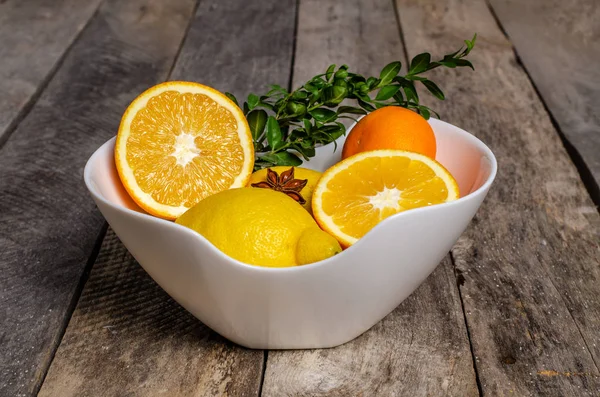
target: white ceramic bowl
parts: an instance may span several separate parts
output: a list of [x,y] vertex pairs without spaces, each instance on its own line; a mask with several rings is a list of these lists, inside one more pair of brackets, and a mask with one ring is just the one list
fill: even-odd
[[[119,181],[113,160],[114,138],[104,144],[89,159],[84,172],[85,183],[102,214],[134,257],[160,286],[179,303],[209,327],[230,340],[250,348],[291,349],[332,347],[349,341],[366,331],[389,313],[417,288],[436,267],[465,229],[485,197],[496,174],[497,164],[493,153],[479,140],[465,131],[433,118],[431,123],[437,138],[437,159],[454,175],[463,197],[454,202],[408,211],[388,218],[348,249],[333,257],[318,263],[292,268],[265,268],[244,264],[227,256],[196,232],[179,225],[146,214],[130,199]],[[318,148],[316,157],[304,166],[322,171],[339,160],[343,136],[335,153],[332,144]]]

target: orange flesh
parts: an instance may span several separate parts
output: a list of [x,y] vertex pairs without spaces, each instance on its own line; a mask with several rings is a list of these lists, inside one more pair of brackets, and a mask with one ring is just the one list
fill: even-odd
[[448,190],[443,180],[426,164],[418,160],[414,160],[404,157],[373,157],[358,162],[339,172],[327,185],[322,200],[324,213],[330,216],[335,224],[339,225],[341,231],[352,237],[360,238],[385,218],[405,210],[442,203],[448,199]]
[[138,112],[131,123],[130,132],[126,142],[126,160],[133,173],[139,187],[143,192],[148,194],[157,202],[165,205],[190,207],[212,193],[229,188],[242,170],[244,159],[243,147],[237,134],[237,122],[232,113],[204,94],[180,93],[173,91],[166,91],[150,99],[145,107]]

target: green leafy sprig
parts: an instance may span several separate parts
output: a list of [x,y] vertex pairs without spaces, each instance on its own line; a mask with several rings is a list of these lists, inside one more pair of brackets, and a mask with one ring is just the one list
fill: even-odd
[[[347,64],[337,67],[331,64],[325,73],[315,76],[299,88],[291,92],[278,85],[272,85],[270,91],[263,95],[249,94],[242,107],[250,127],[257,156],[254,169],[259,169],[278,165],[297,166],[314,156],[316,146],[333,142],[346,132],[346,127],[338,120],[343,119],[351,119],[386,106],[399,106],[414,110],[427,120],[432,113],[439,117],[435,111],[421,104],[415,84],[420,83],[435,97],[441,100],[445,99],[443,91],[432,81],[421,75],[440,66],[451,68],[466,67],[474,68],[471,62],[465,59],[475,45],[476,35],[470,40],[465,40],[466,47],[445,56],[440,60],[432,61],[429,53],[418,54],[412,59],[405,75],[400,75],[401,61],[392,62],[384,67],[378,77],[365,77],[356,73],[349,72]],[[340,106],[341,102],[347,99],[355,99],[357,106]],[[229,98],[238,103],[233,94],[225,93]]]

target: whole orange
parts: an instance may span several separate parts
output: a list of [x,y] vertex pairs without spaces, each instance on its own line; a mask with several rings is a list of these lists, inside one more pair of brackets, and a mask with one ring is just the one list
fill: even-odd
[[374,111],[364,117],[353,127],[346,140],[343,148],[342,157],[344,159],[358,153],[375,150],[386,149],[393,149],[410,151],[419,153],[435,159],[436,151],[436,140],[433,130],[429,124],[422,116],[411,110],[395,106],[389,106]]

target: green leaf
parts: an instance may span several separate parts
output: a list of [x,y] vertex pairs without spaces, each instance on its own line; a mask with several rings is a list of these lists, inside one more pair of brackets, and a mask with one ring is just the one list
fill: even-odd
[[273,151],[277,150],[283,146],[282,132],[279,125],[277,120],[274,116],[269,116],[267,122],[267,130],[266,134],[268,143],[272,150]]
[[475,33],[472,40],[466,40],[464,41],[467,47],[465,51],[464,50],[460,57],[463,57],[469,54],[473,48],[474,48],[477,36],[477,34]]
[[316,153],[314,145],[313,145],[309,147],[303,147],[302,153],[306,156],[309,157],[313,157],[317,154]]
[[274,110],[274,106],[272,104],[261,101],[260,101],[257,107],[263,107],[272,110]]
[[369,89],[371,89],[377,85],[378,83],[379,85],[380,80],[374,77],[369,77],[366,82],[367,85]]
[[311,101],[315,98],[319,96],[319,88],[315,86],[316,85],[310,83],[306,83],[304,86],[305,89],[310,92],[313,97],[312,99],[311,97]]
[[426,71],[429,65],[431,57],[429,53],[421,53],[416,56],[411,60],[409,72],[408,73],[409,75],[416,74]]
[[334,76],[335,79],[345,79],[348,75],[348,73],[346,69],[343,69],[340,67],[341,68],[337,71],[336,72]]
[[462,46],[460,49],[450,54],[445,55],[444,57],[445,59],[448,58],[454,58],[457,54],[463,50]]
[[333,74],[336,67],[336,66],[337,65],[333,64],[329,66],[326,72],[326,79],[328,82],[331,78]]
[[314,146],[314,145],[311,141],[311,145],[307,147],[297,143],[292,145],[291,148],[299,153],[304,159],[308,161],[310,157],[314,157],[316,153]]
[[311,107],[318,101],[321,100],[322,95],[323,97],[323,92],[319,90],[318,90],[313,94],[311,94],[311,96],[309,98],[308,106]]
[[354,95],[358,96],[368,94],[368,93],[370,90],[366,83],[363,82],[359,82],[355,84],[354,89]]
[[357,75],[349,73],[349,76],[352,76],[349,81],[352,83],[356,83],[361,82],[366,83],[367,81],[364,76]]
[[248,104],[249,103],[245,102],[243,104],[243,114],[246,115],[247,115],[250,110],[248,106]]
[[346,115],[342,115],[338,116],[338,119],[346,119],[351,120],[355,122],[358,122],[358,119],[357,118]]
[[418,109],[420,115],[422,115],[427,121],[430,117],[430,112],[428,108],[424,106],[419,106]]
[[275,84],[271,85],[270,86],[271,89],[267,95],[271,95],[271,93],[280,92],[278,93],[284,94],[288,94],[288,92],[286,89],[279,85]]
[[436,65],[443,66],[450,68],[456,68],[456,59],[452,58],[450,59],[446,59],[441,61],[433,62],[432,65]]
[[429,109],[430,112],[434,114],[432,115],[435,115],[436,118],[440,119],[440,115],[435,111],[433,109]]
[[298,166],[302,164],[302,160],[295,155],[286,151],[281,152],[273,153],[267,153],[259,156],[260,160],[268,162],[274,165],[291,166]]
[[368,95],[360,93],[355,93],[355,96],[359,99],[365,102],[370,102],[372,101],[370,97]]
[[400,86],[396,85],[389,85],[381,88],[377,94],[375,100],[383,101],[392,98],[400,88]]
[[225,92],[225,95],[231,100],[239,107],[238,101],[237,101],[236,97],[232,94],[228,92]]
[[309,148],[314,147],[314,142],[309,138],[308,138],[301,141],[300,144],[303,148]]
[[358,99],[358,102],[361,107],[368,112],[372,112],[372,111],[376,110],[373,106],[361,99]]
[[321,122],[325,123],[330,121],[336,118],[337,114],[335,111],[323,108],[318,108],[309,112],[314,119]]
[[310,134],[312,128],[312,124],[311,124],[310,120],[306,119],[301,120],[303,121],[304,126],[307,133]]
[[357,114],[368,114],[362,109],[357,107],[347,106],[340,106],[337,110],[337,114],[339,115],[344,113]]
[[265,110],[259,109],[254,109],[247,115],[247,119],[252,135],[254,141],[257,141],[261,135],[264,129],[267,122],[267,114]]
[[[324,135],[324,137],[318,140],[322,143],[328,143],[333,142],[339,138],[339,137],[345,133],[345,127],[342,123],[336,122],[335,125],[329,125],[322,127],[319,131],[320,134]],[[334,145],[337,147],[337,144]]]
[[404,86],[403,87],[404,92],[408,101],[413,101],[417,103],[419,102],[418,94],[413,83],[411,82],[410,82]]
[[345,99],[348,93],[347,85],[345,81],[341,80],[340,82],[336,82],[334,86],[325,88],[325,106],[335,107]]
[[393,78],[397,76],[400,71],[401,67],[401,62],[397,61],[390,63],[383,68],[380,74],[379,80],[381,80],[377,86],[384,86],[390,83],[393,79]]
[[249,110],[253,110],[258,104],[260,100],[258,96],[252,93],[248,95],[248,104]]
[[407,75],[403,81],[400,80],[396,81],[401,83],[404,81],[409,80],[416,81],[420,81],[427,80],[427,78],[419,76],[413,75]]
[[327,82],[320,77],[313,77],[315,78],[311,79],[309,83],[310,83],[319,89],[323,88],[327,83]]
[[303,116],[306,112],[306,105],[301,102],[297,102],[291,101],[287,103],[286,109],[287,111],[289,116]]
[[292,95],[292,99],[297,100],[303,100],[307,98],[308,97],[308,93],[306,91],[296,90]]
[[474,69],[474,68],[471,62],[467,60],[463,59],[457,59],[455,60],[456,66],[464,67],[465,66],[470,67],[473,71]]
[[432,94],[436,97],[441,100],[444,100],[445,98],[444,94],[440,88],[432,81],[428,80],[423,80],[422,83],[429,91]]
[[394,96],[394,100],[401,106],[403,106],[404,100],[404,99],[402,91],[399,90]]

